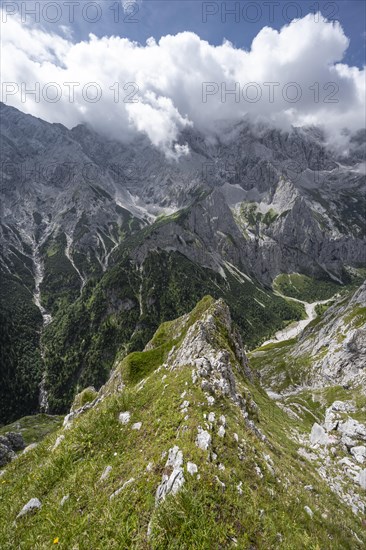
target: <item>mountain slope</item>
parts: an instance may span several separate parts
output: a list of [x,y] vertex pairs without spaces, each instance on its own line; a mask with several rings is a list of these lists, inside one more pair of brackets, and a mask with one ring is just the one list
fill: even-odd
[[319,316],[310,323],[298,338],[264,346],[250,353],[250,362],[255,371],[260,374],[262,383],[266,388],[268,393],[289,417],[296,420],[303,429],[294,433],[294,439],[299,442],[301,455],[314,465],[319,473],[333,491],[358,514],[364,514],[366,507],[365,493],[366,485],[366,436],[365,331],[366,327],[365,294],[365,282],[360,288],[346,296],[340,297]]
[[[283,392],[300,391],[304,389],[321,388],[325,386],[342,386],[351,392],[365,386],[365,366],[366,352],[364,344],[365,336],[366,311],[365,307],[366,295],[366,282],[356,290],[339,298],[335,303],[309,324],[297,340],[288,340],[278,344],[275,343],[253,351],[253,360],[260,370],[262,382],[267,388],[275,392]],[[283,364],[287,365],[286,374],[283,368]]]
[[[365,540],[360,518],[332,493],[311,464],[297,453],[298,445],[289,435],[299,425],[272,402],[260,388],[244,354],[241,340],[225,303],[207,297],[190,313],[175,321],[163,324],[143,352],[126,357],[116,368],[112,376],[96,398],[65,418],[63,429],[7,466],[2,476],[2,486],[0,540],[2,549],[9,549],[20,543],[25,548],[47,548],[53,542],[64,548],[101,548],[107,544],[109,548],[212,548],[212,540],[223,548],[361,548]],[[41,508],[16,519],[17,515],[30,498],[39,499]]]
[[142,136],[129,144],[107,139],[82,125],[70,130],[59,124],[50,124],[1,103],[0,142],[2,154],[1,175],[0,278],[4,328],[2,367],[4,407],[0,422],[6,422],[39,409],[47,410],[47,388],[51,409],[66,412],[78,385],[104,384],[116,355],[143,348],[160,323],[188,311],[207,292],[228,302],[248,347],[257,345],[288,322],[301,316],[301,307],[273,294],[270,288],[275,277],[284,273],[299,273],[340,286],[350,281],[356,269],[366,265],[364,220],[365,178],[362,171],[364,134],[356,136],[347,159],[327,150],[321,131],[313,129],[279,132],[267,127],[253,127],[245,122],[225,128],[212,140],[193,129],[183,131],[180,142],[189,144],[190,154],[172,162]]
[[286,301],[234,269],[226,269],[221,275],[210,269],[204,269],[176,251],[169,252],[155,251],[148,254],[138,268],[128,256],[110,269],[95,287],[87,286],[81,298],[74,304],[62,310],[45,330],[43,337],[44,359],[49,409],[53,412],[65,412],[70,405],[77,389],[91,385],[99,388],[107,378],[116,356],[122,356],[130,351],[141,350],[151,337],[161,322],[169,320],[190,310],[207,292],[218,298],[222,297],[229,303],[241,334],[250,346],[271,334],[274,328],[281,328],[286,322],[303,316],[303,305]]

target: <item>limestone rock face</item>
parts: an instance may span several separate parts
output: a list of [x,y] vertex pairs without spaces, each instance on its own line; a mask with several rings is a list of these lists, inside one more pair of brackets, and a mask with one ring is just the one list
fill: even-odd
[[[96,263],[107,268],[112,255],[100,245],[98,233],[119,219],[118,205],[142,226],[154,220],[160,214],[169,214],[188,205],[189,209],[184,225],[172,222],[163,225],[133,250],[133,257],[139,264],[157,245],[162,249],[175,249],[196,262],[219,271],[225,261],[248,266],[248,271],[267,284],[280,272],[305,272],[312,275],[330,272],[341,278],[343,265],[359,265],[365,262],[363,209],[365,178],[358,166],[363,162],[361,148],[353,147],[346,164],[326,147],[324,136],[319,130],[294,128],[285,133],[269,127],[260,131],[244,121],[234,129],[227,127],[214,143],[194,128],[183,131],[181,138],[188,145],[190,153],[172,163],[143,136],[136,138],[129,146],[105,137],[82,125],[70,130],[59,124],[50,124],[1,103],[3,166],[3,224],[17,227],[22,239],[4,229],[0,234],[4,260],[10,270],[16,269],[8,245],[25,254],[27,245],[36,251],[38,243],[59,230],[69,238],[68,253],[72,262],[74,253],[89,254],[89,265],[75,266],[75,275],[83,285]],[[125,310],[135,306],[132,302],[114,297],[110,305]],[[242,215],[241,204],[254,205],[257,216],[251,220]],[[84,213],[88,220],[88,230],[81,235],[76,229]],[[201,242],[200,248],[192,244],[192,234]],[[107,237],[116,244],[116,235],[111,232]],[[35,179],[23,175],[37,173]],[[85,165],[91,168],[85,174]],[[38,214],[34,221],[33,212]]]
[[366,441],[366,425],[362,424],[356,420],[352,418],[348,418],[345,422],[340,422],[337,429],[342,435],[342,439],[344,439],[356,441],[360,440],[362,441]]
[[[223,300],[217,300],[206,313],[189,328],[183,341],[178,350],[173,349],[167,358],[167,363],[171,369],[179,368],[185,365],[190,365],[196,367],[196,373],[202,380],[202,388],[210,393],[220,392],[239,402],[241,398],[237,393],[233,369],[237,368],[251,380],[254,376],[249,366],[248,361],[244,353],[241,338],[232,322],[229,309]],[[227,334],[236,356],[231,357],[229,351],[220,340],[220,335],[223,331]]]
[[351,417],[356,411],[354,403],[337,400],[326,409],[324,421],[322,425],[315,423],[309,436],[312,453],[298,453],[313,461],[320,461],[321,465],[318,469],[320,476],[327,481],[330,488],[345,502],[350,506],[356,514],[365,512],[365,503],[363,496],[359,492],[359,487],[364,490],[366,483],[366,469],[362,468],[366,461],[366,425]]
[[350,453],[353,455],[357,462],[363,464],[366,460],[366,448],[363,444],[359,446],[355,446],[350,449]]
[[[309,352],[314,357],[311,376],[309,380],[312,386],[321,386],[325,384],[344,385],[357,385],[366,386],[366,326],[362,312],[366,301],[366,282],[358,288],[349,301],[339,300],[327,310],[320,324],[313,328],[309,326],[303,333],[293,355],[300,356]],[[325,354],[321,352],[325,350]]]

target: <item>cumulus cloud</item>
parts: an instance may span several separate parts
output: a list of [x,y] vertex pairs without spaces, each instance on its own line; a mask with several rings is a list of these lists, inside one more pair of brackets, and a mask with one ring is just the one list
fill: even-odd
[[98,38],[92,33],[87,41],[73,43],[64,33],[63,37],[21,23],[16,16],[9,18],[3,26],[3,76],[2,98],[6,103],[52,122],[59,122],[71,127],[79,123],[88,123],[98,131],[122,140],[131,139],[139,133],[147,135],[152,143],[169,154],[178,156],[187,153],[186,147],[176,144],[181,130],[192,126],[208,134],[214,133],[218,121],[239,121],[245,116],[254,121],[267,121],[282,128],[307,125],[322,125],[333,141],[343,143],[346,128],[350,133],[363,127],[365,110],[365,71],[341,63],[349,43],[339,23],[308,15],[285,26],[279,31],[266,26],[256,36],[249,51],[237,48],[228,41],[219,46],[213,46],[192,32],[164,36],[157,42],[152,38],[144,45],[116,36]]

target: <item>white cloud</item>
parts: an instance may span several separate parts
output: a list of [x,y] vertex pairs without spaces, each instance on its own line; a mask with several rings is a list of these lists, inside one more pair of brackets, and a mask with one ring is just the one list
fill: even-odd
[[[226,40],[221,46],[214,46],[190,32],[164,36],[157,42],[150,38],[144,46],[116,36],[98,38],[91,34],[88,40],[74,44],[67,38],[23,25],[15,15],[3,25],[3,82],[16,82],[19,87],[13,95],[3,96],[6,103],[53,122],[60,122],[70,127],[86,121],[97,130],[120,139],[129,139],[139,132],[146,134],[153,144],[172,154],[186,154],[186,148],[175,145],[180,132],[184,127],[193,126],[208,133],[214,130],[217,121],[224,120],[238,121],[246,115],[254,120],[266,120],[281,127],[312,124],[323,125],[334,142],[344,142],[343,128],[352,132],[363,127],[365,108],[365,71],[341,63],[349,42],[340,25],[321,18],[316,23],[311,15],[295,21],[278,31],[265,26],[254,39],[250,51],[239,50]],[[62,94],[60,101],[54,104],[41,97],[50,82],[58,83]],[[40,97],[38,102],[29,94],[22,103],[21,85],[33,88],[39,82]],[[74,102],[70,102],[70,82],[76,82]],[[99,90],[102,95],[99,101],[91,102]],[[84,88],[90,81],[99,85]],[[205,102],[202,97],[203,88],[207,91]],[[224,94],[235,89],[237,94]],[[55,89],[48,89],[50,97]]]
[[64,25],[60,24],[59,27],[66,39],[71,40],[73,39],[73,32],[72,28],[68,25]]

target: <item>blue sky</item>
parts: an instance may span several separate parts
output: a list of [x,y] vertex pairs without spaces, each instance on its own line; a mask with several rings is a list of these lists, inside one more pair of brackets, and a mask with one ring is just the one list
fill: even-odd
[[[48,19],[55,17],[56,11],[50,6],[47,12],[41,12],[39,24],[48,30],[62,34],[60,24],[67,26],[72,30],[73,41],[77,42],[88,38],[88,33],[94,33],[97,37],[115,35],[129,38],[143,43],[152,36],[157,40],[167,34],[175,34],[182,31],[193,31],[203,39],[215,45],[222,43],[223,39],[229,40],[237,47],[249,49],[252,41],[262,27],[270,26],[278,30],[295,17],[301,17],[309,13],[314,13],[319,8],[323,15],[332,20],[339,20],[350,41],[350,46],[344,61],[348,64],[362,67],[365,62],[365,33],[366,3],[361,0],[298,0],[294,1],[280,0],[248,0],[220,2],[208,2],[197,0],[137,0],[138,4],[133,7],[132,3],[123,11],[122,0],[97,0],[100,6],[99,15],[89,0],[75,0],[75,21],[69,21],[70,8],[63,0],[56,0],[60,7],[61,19],[52,24]],[[0,0],[3,6],[7,5],[9,10],[21,11],[25,3],[20,1]],[[54,4],[55,2],[38,2],[27,0],[26,5],[30,11],[33,4]],[[30,14],[25,16],[29,22],[34,22],[34,16]],[[238,9],[238,5],[240,9],[236,16],[228,12]],[[83,13],[83,5],[88,9]]]

